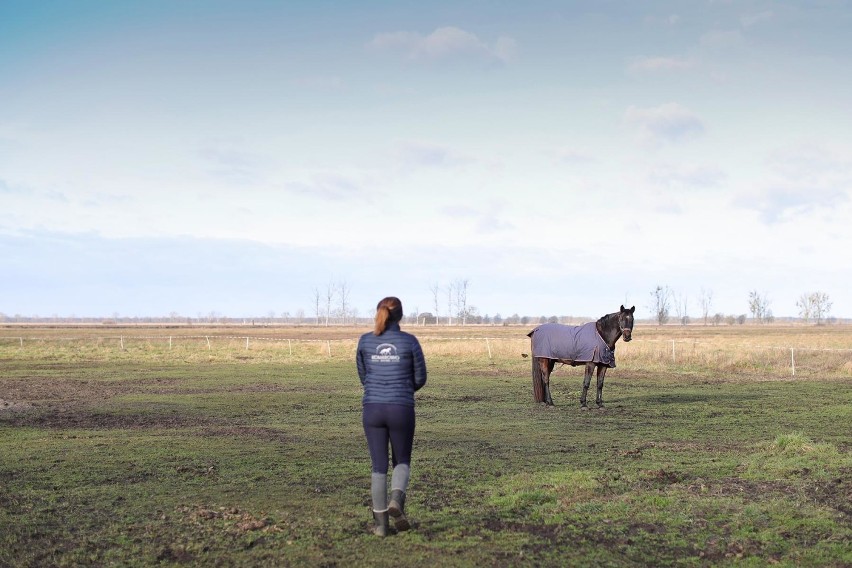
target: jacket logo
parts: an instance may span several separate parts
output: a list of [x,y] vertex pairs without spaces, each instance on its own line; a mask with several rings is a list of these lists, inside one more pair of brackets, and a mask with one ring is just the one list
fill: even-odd
[[376,353],[371,356],[371,360],[374,362],[383,363],[393,363],[398,362],[400,358],[397,353],[397,349],[393,344],[385,343],[377,346]]

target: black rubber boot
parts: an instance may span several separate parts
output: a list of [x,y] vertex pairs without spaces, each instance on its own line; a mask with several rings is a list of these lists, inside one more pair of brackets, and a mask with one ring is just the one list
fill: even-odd
[[405,515],[404,509],[406,493],[401,490],[393,490],[391,494],[391,499],[389,505],[388,512],[393,519],[395,528],[399,531],[405,531],[410,529],[410,524]]
[[373,533],[378,536],[385,537],[388,533],[389,519],[389,515],[388,511],[379,512],[373,511],[374,523]]

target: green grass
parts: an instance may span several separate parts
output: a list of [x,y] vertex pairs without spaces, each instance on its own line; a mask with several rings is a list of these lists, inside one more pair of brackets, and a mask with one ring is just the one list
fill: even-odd
[[13,404],[0,411],[0,566],[160,565],[463,566],[583,565],[604,566],[849,566],[852,562],[852,454],[852,380],[756,381],[699,370],[688,373],[636,371],[625,364],[607,374],[604,411],[578,409],[581,370],[560,369],[553,377],[554,409],[533,405],[528,360],[476,357],[430,359],[429,385],[418,394],[417,429],[408,510],[414,529],[382,540],[369,534],[369,459],[360,424],[360,387],[352,362],[343,358],[307,358],[275,363],[193,359],[185,362],[129,355],[88,361],[74,357],[17,359],[10,351],[0,357],[0,399]]

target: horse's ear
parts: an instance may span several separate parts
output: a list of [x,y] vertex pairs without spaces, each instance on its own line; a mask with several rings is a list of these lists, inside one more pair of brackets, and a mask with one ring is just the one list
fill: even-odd
[[632,315],[635,311],[635,305],[631,307],[629,311]]
[[626,311],[624,305],[621,305],[620,307],[620,311],[622,312]]

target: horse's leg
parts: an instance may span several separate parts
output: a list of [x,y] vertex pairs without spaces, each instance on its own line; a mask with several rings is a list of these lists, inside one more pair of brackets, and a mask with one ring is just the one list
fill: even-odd
[[602,396],[603,389],[605,376],[607,369],[606,365],[600,365],[600,363],[597,367],[597,394],[596,403],[599,409],[604,407]]
[[542,370],[544,370],[544,379],[543,383],[544,385],[545,401],[548,406],[554,406],[551,396],[549,385],[550,376],[552,372],[555,365],[555,360],[551,359],[545,359],[546,363],[546,368]]
[[580,401],[581,405],[581,409],[587,409],[587,392],[590,386],[592,374],[595,364],[590,362],[591,363],[586,363],[584,376],[583,387]]
[[544,381],[545,359],[537,357],[532,357],[532,376],[534,400],[535,402],[540,403],[545,402],[544,385]]

